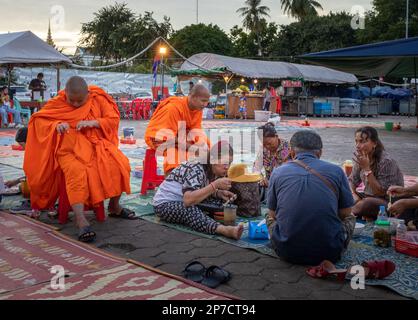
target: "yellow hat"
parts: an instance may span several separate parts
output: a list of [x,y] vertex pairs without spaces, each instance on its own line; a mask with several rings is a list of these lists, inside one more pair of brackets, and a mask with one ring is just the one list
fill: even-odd
[[228,178],[232,180],[230,181],[237,182],[245,183],[252,182],[258,182],[262,180],[262,176],[260,174],[256,173],[248,173],[246,164],[237,164],[231,166],[228,171]]

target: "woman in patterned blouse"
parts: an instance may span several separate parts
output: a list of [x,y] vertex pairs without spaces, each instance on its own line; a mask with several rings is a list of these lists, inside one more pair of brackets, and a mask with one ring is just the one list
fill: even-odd
[[[396,161],[387,154],[381,141],[378,136],[378,132],[373,127],[364,127],[356,131],[355,136],[356,150],[353,161],[355,162],[351,176],[349,178],[350,185],[356,205],[353,208],[353,214],[360,217],[370,220],[376,219],[380,206],[388,206],[387,192],[390,186],[404,186],[404,180],[403,175]],[[364,192],[358,192],[357,189],[362,182],[364,186]]]
[[265,179],[259,184],[263,187],[268,187],[268,182],[272,173],[275,168],[280,166],[288,160],[290,155],[290,146],[287,140],[279,138],[276,130],[274,124],[268,123],[263,126],[258,128],[259,130],[263,130],[263,150],[258,155],[254,165],[254,172],[260,172],[265,171],[264,177]]
[[226,237],[239,240],[243,232],[243,227],[240,223],[238,226],[229,226],[223,225],[208,216],[199,208],[199,204],[207,202],[225,201],[229,200],[235,196],[230,190],[232,185],[231,180],[225,177],[232,162],[233,158],[233,150],[228,143],[220,141],[213,146],[207,158],[200,161],[189,161],[183,163],[172,171],[160,186],[153,200],[155,214],[162,220],[169,223],[180,224],[187,226],[198,232],[222,235]]

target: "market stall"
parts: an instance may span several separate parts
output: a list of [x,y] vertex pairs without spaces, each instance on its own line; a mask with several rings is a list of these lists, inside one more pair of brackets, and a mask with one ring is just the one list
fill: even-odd
[[[228,93],[226,112],[227,118],[234,118],[238,113],[240,92],[236,91],[228,90],[228,85],[232,79],[245,78],[247,82],[254,83],[264,81],[265,83],[292,84],[284,93],[282,99],[284,112],[289,108],[300,114],[299,96],[304,92],[303,88],[307,83],[314,82],[336,84],[356,83],[358,80],[354,75],[322,67],[289,63],[277,61],[265,61],[237,58],[207,53],[201,53],[192,56],[184,62],[180,69],[172,71],[172,74],[176,76],[181,80],[185,80],[195,77],[200,77],[210,79],[223,79]],[[264,103],[264,97],[261,91],[252,90],[248,93],[247,100],[247,112],[248,118],[254,118],[254,111],[262,110]],[[275,112],[278,102],[274,94],[270,106],[270,111]],[[296,87],[294,83],[298,84]]]

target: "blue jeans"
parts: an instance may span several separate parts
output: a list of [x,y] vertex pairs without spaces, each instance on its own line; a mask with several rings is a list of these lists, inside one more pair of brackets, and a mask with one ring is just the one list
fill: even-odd
[[8,107],[10,106],[4,105],[0,107],[0,113],[2,120],[3,124],[7,125],[8,123],[8,113],[12,113],[13,115],[14,123],[19,124],[21,124],[21,117],[20,112],[15,109]]

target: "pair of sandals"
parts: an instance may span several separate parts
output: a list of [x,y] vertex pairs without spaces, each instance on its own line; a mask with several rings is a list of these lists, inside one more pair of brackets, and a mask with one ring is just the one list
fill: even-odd
[[[344,281],[349,273],[350,269],[337,269],[333,263],[325,259],[319,266],[308,268],[305,273],[314,278],[323,278],[336,277],[340,281]],[[379,261],[367,261],[362,263],[361,266],[368,269],[368,273],[366,275],[366,279],[383,279],[391,275],[396,269],[396,265],[392,261],[386,260]]]
[[194,282],[196,282],[213,289],[218,287],[218,286],[227,282],[231,279],[231,274],[227,271],[217,266],[211,266],[207,268],[201,263],[198,261],[193,261],[186,266],[182,273],[185,278]]
[[[92,230],[91,226],[86,226],[82,228],[81,228],[78,235],[78,240],[85,243],[91,243],[95,241],[96,239],[96,233]],[[125,208],[123,208],[120,214],[111,213],[110,212],[108,216],[110,217],[122,219],[133,220],[137,220],[138,218],[135,213],[135,212],[129,209]]]

